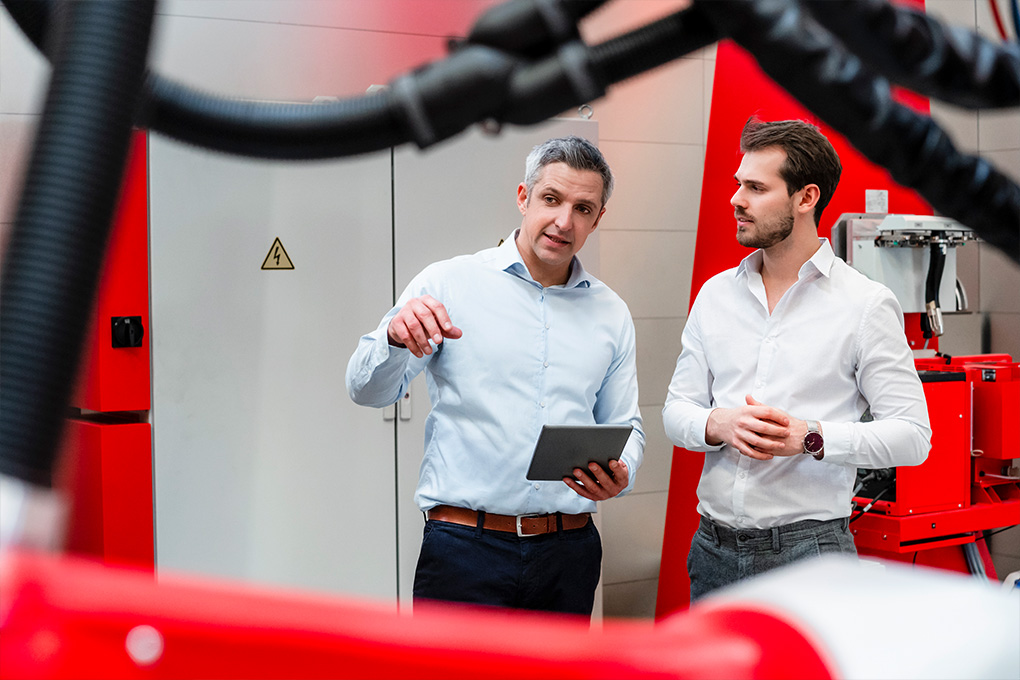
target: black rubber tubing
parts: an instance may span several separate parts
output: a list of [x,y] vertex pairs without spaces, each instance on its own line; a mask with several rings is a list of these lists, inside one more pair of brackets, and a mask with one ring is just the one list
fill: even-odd
[[108,2],[101,0],[79,0],[62,5],[54,18],[59,27],[54,37],[53,70],[5,257],[0,285],[0,473],[35,484],[50,486],[67,403],[76,372],[120,187],[132,129],[132,117],[141,91],[154,13],[154,1]]

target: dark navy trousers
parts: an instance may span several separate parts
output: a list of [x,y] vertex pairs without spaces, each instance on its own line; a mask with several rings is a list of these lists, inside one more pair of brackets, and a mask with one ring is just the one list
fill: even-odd
[[415,601],[439,600],[590,616],[601,568],[602,548],[600,535],[591,519],[583,528],[525,537],[507,532],[488,530],[440,521],[428,520],[424,529],[423,542],[415,576],[413,593]]

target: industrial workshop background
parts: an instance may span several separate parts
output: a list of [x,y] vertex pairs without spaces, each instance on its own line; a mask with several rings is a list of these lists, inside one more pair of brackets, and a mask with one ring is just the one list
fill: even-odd
[[[598,141],[617,175],[617,189],[599,231],[598,275],[627,301],[636,322],[641,403],[647,437],[645,459],[634,493],[600,509],[605,548],[601,607],[604,616],[652,618],[655,611],[672,451],[661,424],[660,411],[677,354],[691,292],[717,49],[714,45],[616,86],[606,98],[592,103]],[[464,35],[474,19],[495,0],[312,0],[224,2],[213,0],[166,0],[158,6],[151,63],[153,70],[218,94],[306,102],[317,96],[351,96],[447,53],[447,37]],[[941,350],[950,354],[1006,353],[1020,358],[1020,268],[991,247],[972,244],[960,250],[958,274],[969,296],[970,312],[947,315]],[[40,114],[50,68],[4,12],[0,12],[0,247],[7,239],[33,130]],[[933,101],[930,114],[949,132],[961,150],[978,153],[1015,179],[1020,179],[1020,111],[966,111]],[[678,3],[664,0],[629,0],[611,4],[582,25],[584,37],[592,43],[670,12]],[[987,0],[926,0],[925,9],[949,24],[971,27],[995,42],[1001,39]],[[1020,527],[993,536],[990,551],[1000,576],[1020,569]],[[211,573],[289,583],[283,568],[274,576],[248,573],[227,558],[207,568]],[[336,343],[336,365],[342,367],[354,345]],[[332,292],[308,301],[329,315]],[[437,196],[429,209],[454,209],[451,196]],[[378,318],[383,309],[374,303],[362,311],[361,319]],[[299,268],[306,265],[285,238],[282,242]],[[252,245],[262,259],[272,244],[272,239]],[[279,502],[316,503],[297,492]],[[231,521],[256,521],[241,509]],[[192,243],[196,260],[209,243]],[[238,167],[257,167],[262,161],[235,161]],[[513,185],[505,188],[512,216]],[[478,219],[505,214],[494,207]],[[228,333],[230,329],[211,327],[209,333]],[[369,329],[361,322],[351,332]],[[719,225],[729,239],[729,225]],[[378,416],[365,410],[365,420]]]

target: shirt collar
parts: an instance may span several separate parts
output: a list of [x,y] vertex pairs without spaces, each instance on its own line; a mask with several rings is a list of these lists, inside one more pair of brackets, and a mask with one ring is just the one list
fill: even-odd
[[[800,274],[805,274],[805,267],[812,267],[822,275],[829,277],[835,258],[835,254],[827,238],[818,238],[820,246],[801,268]],[[757,249],[743,259],[734,271],[734,275],[738,276],[752,272],[760,273],[763,259],[763,253],[761,249]]]
[[[519,233],[519,229],[515,229],[503,242],[497,249],[494,264],[503,270],[513,274],[529,282],[539,285],[533,278],[523,260],[516,244],[516,239]],[[591,284],[591,276],[586,271],[578,258],[574,256],[572,260],[570,275],[567,282],[561,287],[568,289],[580,287],[590,288]]]

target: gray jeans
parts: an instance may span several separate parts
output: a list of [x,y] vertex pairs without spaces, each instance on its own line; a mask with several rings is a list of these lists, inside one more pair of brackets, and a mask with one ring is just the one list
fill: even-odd
[[791,563],[817,555],[835,553],[857,555],[852,535],[848,529],[849,517],[826,521],[806,520],[770,529],[733,529],[702,517],[690,549],[687,565],[691,583],[691,603],[718,588]]

